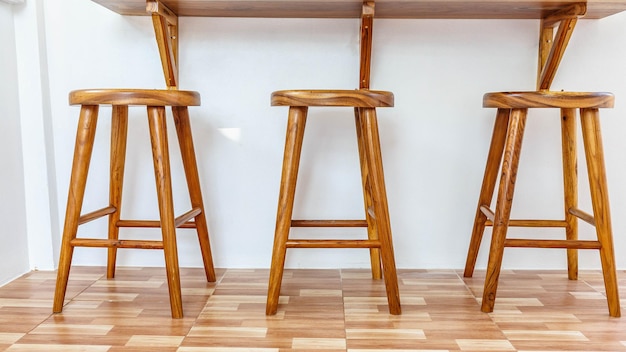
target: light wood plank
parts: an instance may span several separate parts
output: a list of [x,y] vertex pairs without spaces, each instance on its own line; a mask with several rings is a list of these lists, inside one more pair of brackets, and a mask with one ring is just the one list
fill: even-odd
[[[376,0],[376,18],[438,18],[449,19],[464,18],[471,19],[482,18],[486,19],[493,18],[539,19],[559,9],[575,3],[586,3],[588,10],[585,18],[602,18],[623,11],[626,7],[626,2],[613,0],[578,1],[574,0],[555,1],[533,0],[518,1],[508,0],[472,0],[468,1],[454,0]],[[179,16],[224,17],[317,18],[360,18],[363,0],[161,0],[164,4]],[[125,15],[146,15],[146,0],[92,0],[116,12]]]
[[[143,279],[148,286],[153,282],[164,282],[163,268],[118,268],[115,281],[94,277],[95,272],[104,273],[104,268],[75,267],[72,274],[90,280],[73,282],[69,289],[83,292],[82,296],[100,300],[78,302],[71,294],[62,314],[50,314],[51,300],[45,306],[32,297],[46,292],[49,297],[54,290],[54,273],[33,272],[0,288],[0,298],[12,304],[0,307],[0,351],[132,351],[143,350],[189,352],[274,352],[296,350],[367,352],[432,351],[545,351],[547,346],[563,351],[626,351],[626,320],[606,317],[606,298],[603,293],[603,277],[600,271],[581,271],[578,281],[568,283],[567,270],[503,270],[505,277],[493,314],[481,313],[479,307],[484,271],[475,272],[478,279],[462,278],[462,272],[453,270],[401,270],[399,283],[403,298],[403,315],[388,315],[384,284],[381,280],[371,280],[370,269],[330,270],[286,270],[280,311],[276,316],[268,317],[264,315],[268,269],[218,269],[218,283],[206,283],[204,268],[182,269],[181,281],[182,289],[216,289],[211,296],[184,296],[185,319],[174,319],[161,307],[168,302],[167,285],[139,290],[135,286]],[[133,301],[110,301],[111,294],[122,294],[126,292],[139,293]],[[333,293],[341,291],[344,298],[316,296],[315,291]],[[621,281],[626,280],[626,272],[621,271],[617,274]],[[255,282],[265,283],[263,289],[255,288]],[[443,294],[448,289],[453,295]]]

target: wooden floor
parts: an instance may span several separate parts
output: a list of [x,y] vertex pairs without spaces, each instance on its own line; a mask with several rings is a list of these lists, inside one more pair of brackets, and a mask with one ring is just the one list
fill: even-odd
[[[225,352],[340,351],[362,352],[371,351],[626,351],[626,318],[609,318],[600,272],[583,272],[579,281],[568,281],[564,272],[548,271],[503,271],[495,313],[487,314],[478,311],[483,279],[481,271],[471,279],[463,279],[460,270],[403,270],[399,272],[403,314],[395,317],[388,314],[383,282],[371,280],[367,270],[286,270],[278,315],[270,317],[264,315],[268,270],[219,270],[218,283],[206,283],[201,269],[182,269],[185,319],[171,320],[163,268],[119,268],[115,280],[104,279],[104,268],[72,268],[66,306],[62,314],[51,314],[55,272],[32,272],[0,288],[0,351],[178,351],[182,352],[221,351]],[[619,272],[621,291],[626,292],[626,272]]]

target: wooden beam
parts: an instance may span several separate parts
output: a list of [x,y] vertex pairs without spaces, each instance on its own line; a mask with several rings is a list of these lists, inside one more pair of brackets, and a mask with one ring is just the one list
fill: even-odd
[[116,208],[112,206],[108,206],[81,216],[80,217],[78,221],[78,225],[82,225],[83,224],[97,219],[102,217],[113,213],[117,210]]
[[154,240],[126,240],[104,239],[80,238],[76,238],[69,241],[73,247],[83,247],[106,248],[121,248],[144,249],[163,249],[163,242]]
[[367,220],[292,220],[291,225],[293,227],[367,227],[368,225]]
[[152,15],[154,29],[166,83],[168,89],[177,89],[178,85],[178,16],[168,8],[159,0],[146,0],[146,11]]
[[504,247],[532,248],[559,248],[582,249],[599,249],[602,247],[599,241],[583,240],[544,240],[536,239],[532,240],[524,239],[506,239],[504,243]]
[[361,18],[361,27],[360,50],[360,76],[359,89],[369,89],[370,87],[371,52],[372,48],[373,21],[374,17],[375,7],[374,1],[366,1],[363,2]]
[[568,212],[571,214],[593,226],[595,226],[596,225],[595,221],[594,216],[576,208],[570,208]]
[[[537,88],[539,90],[549,90],[559,65],[579,17],[584,16],[587,9],[585,3],[577,3],[552,13],[548,15],[541,20],[540,28]],[[558,30],[554,37],[554,27],[558,25]]]
[[380,240],[315,240],[295,239],[291,239],[286,242],[287,248],[380,248],[381,244]]

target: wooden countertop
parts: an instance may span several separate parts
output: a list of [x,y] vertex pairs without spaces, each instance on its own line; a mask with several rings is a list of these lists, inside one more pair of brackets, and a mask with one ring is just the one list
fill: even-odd
[[[376,0],[376,18],[437,19],[539,19],[547,14],[571,4],[580,3],[587,3],[587,13],[583,18],[598,19],[626,10],[626,1],[608,0],[597,1],[529,0],[522,1],[506,0]],[[362,0],[161,0],[164,4],[179,16],[216,17],[254,17],[277,18],[357,18],[361,17]],[[146,15],[146,0],[91,0],[113,11],[125,15]]]

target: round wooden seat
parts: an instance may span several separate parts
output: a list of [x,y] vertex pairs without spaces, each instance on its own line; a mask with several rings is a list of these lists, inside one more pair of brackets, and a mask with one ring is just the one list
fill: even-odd
[[70,105],[118,105],[141,106],[200,106],[201,102],[200,94],[194,91],[166,90],[129,89],[90,89],[86,90],[76,90],[69,93],[69,101]]
[[509,109],[520,108],[573,108],[577,109],[584,108],[613,108],[614,102],[614,94],[606,92],[574,92],[552,91],[527,91],[523,92],[498,92],[486,93],[483,97],[483,107],[488,108],[505,108]]
[[365,108],[390,107],[394,107],[394,96],[392,92],[361,89],[359,90],[285,90],[273,92],[271,96],[271,106],[300,106],[353,107]]
[[[525,92],[498,92],[484,94],[482,106],[498,109],[486,165],[464,272],[465,277],[472,277],[485,227],[492,226],[492,236],[482,301],[482,312],[493,312],[500,271],[505,247],[540,248],[558,248],[567,249],[568,278],[574,280],[578,278],[578,262],[577,249],[595,249],[599,251],[609,312],[610,316],[617,317],[621,314],[616,272],[604,159],[599,117],[599,108],[613,108],[614,94],[603,92],[573,92],[529,91]],[[564,204],[564,214],[562,219],[511,219],[511,210],[527,115],[530,108],[560,108],[561,133]],[[592,207],[591,215],[578,208],[578,176],[576,118],[579,111]],[[565,239],[507,238],[508,228],[513,226],[531,228],[564,228]],[[595,227],[597,240],[579,240],[578,235],[578,222],[579,218]],[[495,201],[495,209],[491,208],[498,178],[500,183]]]
[[[216,281],[210,245],[207,221],[200,188],[200,182],[192,138],[188,106],[200,106],[200,94],[193,91],[129,89],[91,89],[72,91],[69,95],[70,105],[81,105],[67,203],[53,308],[53,312],[59,313],[63,309],[74,247],[99,247],[108,249],[107,278],[114,278],[117,253],[118,248],[149,249],[160,249],[164,251],[166,275],[170,297],[171,317],[181,318],[183,314],[180,277],[176,238],[176,229],[181,228],[196,229],[207,281]],[[125,219],[121,217],[124,174],[128,128],[129,106],[145,106],[152,150],[159,216],[157,220]],[[83,214],[82,205],[95,137],[100,105],[111,105],[110,174],[108,203],[103,208]],[[166,109],[169,105],[172,109],[191,206],[191,210],[175,218],[173,201],[171,168],[166,118]],[[108,217],[108,235],[90,238],[77,237],[78,226],[103,217]],[[160,240],[119,239],[120,228],[137,228],[160,228],[162,236]]]

